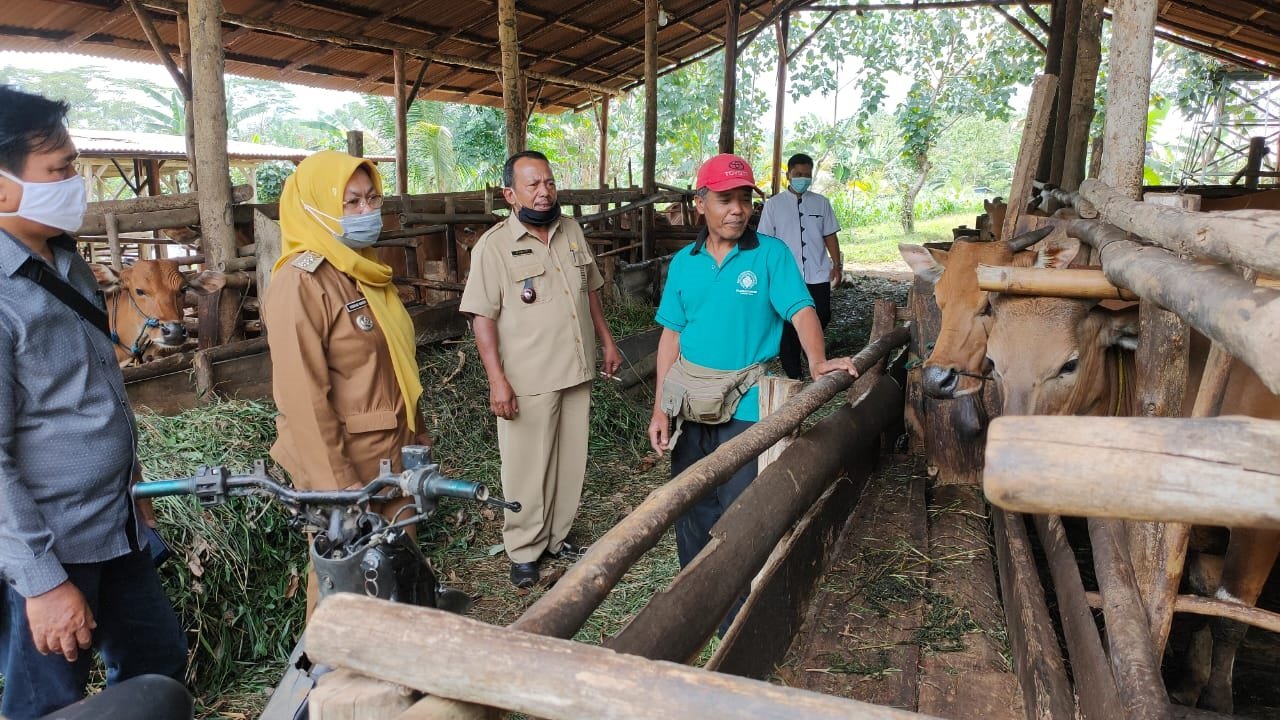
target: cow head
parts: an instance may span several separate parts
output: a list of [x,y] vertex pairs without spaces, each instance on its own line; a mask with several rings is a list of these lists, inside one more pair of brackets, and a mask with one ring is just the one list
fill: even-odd
[[990,234],[990,239],[994,241],[1001,240],[1004,221],[1006,216],[1007,209],[1007,205],[1000,196],[989,201],[984,199],[983,203],[985,211],[988,217],[988,227]]
[[[1136,307],[1117,311],[1098,306],[1096,301],[1065,298],[1035,297],[993,294],[991,305],[991,324],[987,347],[987,360],[1003,400],[1002,415],[1105,415],[1114,412],[1119,394],[1124,391],[1115,363],[1107,363],[1108,354],[1136,350],[1138,334],[1138,312]],[[1049,243],[1037,256],[1037,267],[1055,267],[1054,262],[1068,263],[1079,245]]]
[[111,328],[116,339],[116,355],[122,366],[135,361],[148,361],[178,351],[186,340],[187,334],[183,319],[184,296],[187,289],[202,295],[215,292],[225,285],[225,275],[216,271],[205,271],[198,274],[183,274],[176,262],[169,260],[147,260],[137,262],[118,272],[107,265],[95,264],[91,266],[105,297]]

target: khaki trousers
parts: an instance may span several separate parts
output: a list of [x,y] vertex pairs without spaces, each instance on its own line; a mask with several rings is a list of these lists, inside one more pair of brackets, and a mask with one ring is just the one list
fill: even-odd
[[519,413],[514,420],[497,419],[497,433],[502,465],[501,476],[504,500],[521,502],[522,509],[520,513],[505,512],[503,537],[508,557],[515,563],[536,562],[546,550],[558,551],[572,527],[578,508],[584,480],[588,441],[591,382],[587,382],[567,389],[536,395],[517,397]]

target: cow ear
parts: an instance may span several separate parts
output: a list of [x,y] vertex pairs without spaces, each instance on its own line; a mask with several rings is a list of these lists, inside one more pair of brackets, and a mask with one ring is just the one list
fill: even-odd
[[1080,243],[1078,239],[1062,236],[1051,237],[1043,242],[1034,266],[1038,268],[1046,268],[1055,269],[1068,267],[1079,253]]
[[946,259],[948,254],[946,250],[927,249],[923,246],[912,244],[899,244],[898,247],[901,254],[916,276],[933,284],[937,283],[943,272]]
[[1139,314],[1138,307],[1131,308],[1109,313],[1103,330],[1104,336],[1103,340],[1106,346],[1113,346],[1132,351],[1137,351],[1140,332]]
[[203,295],[211,294],[220,290],[225,286],[226,280],[226,276],[219,271],[207,270],[193,276],[188,276],[187,281],[190,288],[198,294]]
[[90,267],[101,290],[106,294],[110,294],[119,291],[121,287],[120,280],[121,282],[120,274],[113,269],[110,265],[99,263],[91,263]]

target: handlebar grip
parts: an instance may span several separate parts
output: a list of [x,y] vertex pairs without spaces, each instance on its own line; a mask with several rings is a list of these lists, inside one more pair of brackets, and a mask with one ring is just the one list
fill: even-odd
[[187,495],[194,494],[196,490],[196,478],[182,478],[178,479],[144,482],[135,484],[131,488],[132,497],[136,500],[179,495]]
[[488,489],[481,483],[446,477],[437,475],[427,481],[427,489],[429,494],[440,497],[450,497],[469,500],[484,501],[488,499]]

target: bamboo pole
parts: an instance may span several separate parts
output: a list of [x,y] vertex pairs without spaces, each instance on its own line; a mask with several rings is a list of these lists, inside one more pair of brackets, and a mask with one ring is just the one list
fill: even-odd
[[[649,495],[644,503],[595,543],[586,555],[570,568],[563,578],[513,623],[512,628],[557,637],[572,637],[632,564],[646,551],[652,548],[674,521],[708,492],[764,450],[792,431],[816,409],[853,383],[853,378],[843,371],[821,377],[768,418],[762,420]],[[869,344],[853,358],[855,366],[861,371],[880,361],[889,350],[905,343],[910,333],[905,329],[898,329]]]
[[1225,267],[1203,264],[1179,258],[1165,250],[1138,245],[1117,227],[1091,221],[1077,220],[1067,224],[1068,234],[1086,241],[1100,252],[1107,279],[1174,313],[1254,370],[1272,393],[1280,393],[1280,362],[1274,352],[1280,339],[1280,290],[1255,286]]
[[737,74],[738,47],[736,40],[739,28],[740,12],[739,0],[725,0],[726,15],[725,30],[725,43],[724,76],[721,120],[718,147],[720,153],[734,153],[734,135],[736,118]]
[[1098,180],[1082,182],[1080,193],[1101,220],[1174,252],[1210,258],[1222,262],[1249,267],[1269,275],[1280,275],[1280,213],[1266,210],[1241,210],[1207,213],[1131,200],[1122,193]]
[[1137,300],[1138,296],[1129,291],[1111,284],[1100,269],[1075,268],[1061,269],[980,265],[976,269],[980,290],[1011,294],[1090,299]]
[[779,19],[777,29],[777,41],[779,54],[777,62],[777,70],[773,148],[772,194],[777,195],[781,189],[783,141],[783,129],[785,109],[787,78],[789,14],[784,12]]
[[787,717],[853,720],[903,720],[923,715],[668,663],[659,663],[589,645],[513,631],[435,609],[383,601],[350,594],[339,594],[322,601],[307,629],[307,652],[317,662],[350,669],[438,696],[475,702],[538,717],[576,719],[731,717],[746,720]]
[[710,542],[664,591],[655,594],[641,611],[606,646],[617,651],[662,660],[685,662],[696,657],[741,593],[746,589],[780,539],[846,468],[853,477],[864,477],[874,464],[879,436],[889,423],[902,415],[902,389],[894,379],[883,378],[852,406],[845,405],[807,431],[783,452],[777,463],[762,471],[712,528]]
[[392,57],[394,85],[395,140],[396,187],[398,194],[404,195],[408,194],[408,160],[407,137],[407,115],[405,77],[405,58],[403,52],[395,50]]
[[506,121],[506,148],[508,156],[525,150],[524,125],[524,116],[525,112],[521,90],[517,25],[517,18],[515,0],[498,0],[498,32],[501,55],[501,70],[504,110]]
[[1110,50],[1106,106],[1107,110],[1103,134],[1105,147],[1099,179],[1132,200],[1139,200],[1145,158],[1146,122],[1150,99],[1151,61],[1158,4],[1150,0],[1113,0],[1112,40]]
[[998,418],[989,426],[984,481],[986,495],[995,504],[1013,511],[1280,530],[1280,422],[1240,416],[1212,418],[1112,417],[1043,417]]

